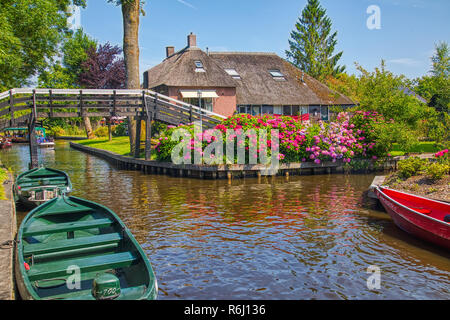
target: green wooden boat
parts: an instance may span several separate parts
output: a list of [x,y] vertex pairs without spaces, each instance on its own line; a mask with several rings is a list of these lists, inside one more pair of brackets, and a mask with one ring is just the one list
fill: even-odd
[[53,300],[57,299],[94,300],[114,299],[119,300],[144,300],[156,299],[158,289],[154,272],[146,255],[129,230],[115,213],[106,207],[90,201],[75,197],[62,195],[41,205],[30,212],[24,219],[18,231],[15,264],[15,274],[18,290],[23,300]]
[[40,167],[42,168],[32,169],[21,174],[16,178],[16,182],[14,188],[15,198],[27,206],[32,207],[38,206],[43,203],[58,196],[63,193],[69,194],[72,190],[72,185],[69,176],[63,171],[50,168]]

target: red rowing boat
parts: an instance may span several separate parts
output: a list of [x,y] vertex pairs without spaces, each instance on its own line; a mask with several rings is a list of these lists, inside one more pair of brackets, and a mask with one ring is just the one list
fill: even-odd
[[387,188],[378,186],[374,191],[383,206],[392,218],[397,226],[403,230],[413,235],[443,247],[450,249],[450,204],[443,202],[429,199],[422,197],[401,192]]

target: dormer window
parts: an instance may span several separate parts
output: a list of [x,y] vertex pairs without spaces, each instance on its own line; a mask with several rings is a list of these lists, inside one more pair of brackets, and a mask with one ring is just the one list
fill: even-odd
[[286,81],[284,74],[279,70],[278,70],[272,69],[274,70],[269,70],[269,72],[273,78],[274,80],[279,81]]
[[241,77],[238,72],[234,69],[230,68],[231,69],[225,69],[225,70],[232,78],[237,80],[241,80]]
[[195,72],[206,72],[204,68],[203,63],[199,60],[195,60],[197,61],[194,61],[196,67]]

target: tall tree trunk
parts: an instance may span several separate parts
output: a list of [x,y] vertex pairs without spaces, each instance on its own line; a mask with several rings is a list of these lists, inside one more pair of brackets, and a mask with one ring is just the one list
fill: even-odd
[[[123,47],[125,64],[126,66],[126,89],[140,89],[139,58],[139,50],[138,35],[139,29],[140,7],[140,0],[134,0],[121,3],[122,4],[123,26],[124,30]],[[136,142],[136,121],[133,116],[128,118],[130,145],[130,153],[134,154]]]
[[86,116],[84,116],[83,118],[84,128],[85,126],[86,135],[88,139],[93,139],[95,137],[93,131],[91,124],[90,118]]

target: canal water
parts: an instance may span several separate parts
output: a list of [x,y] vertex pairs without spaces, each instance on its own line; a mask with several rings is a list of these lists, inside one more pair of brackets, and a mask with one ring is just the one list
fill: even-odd
[[[45,165],[67,171],[73,183],[73,194],[108,206],[120,216],[138,240],[148,256],[155,271],[160,289],[158,299],[442,299],[450,299],[450,253],[414,239],[397,228],[387,214],[379,209],[364,194],[375,175],[330,175],[272,178],[235,180],[230,183],[226,180],[203,180],[168,177],[163,175],[145,175],[139,172],[119,170],[102,159],[71,149],[66,141],[58,141],[55,150],[40,149],[40,159]],[[18,173],[25,170],[29,160],[27,145],[15,145],[11,150],[0,150],[0,160]],[[378,273],[368,273],[368,268],[379,271],[379,290],[377,286]],[[19,212],[20,220],[27,212]]]

